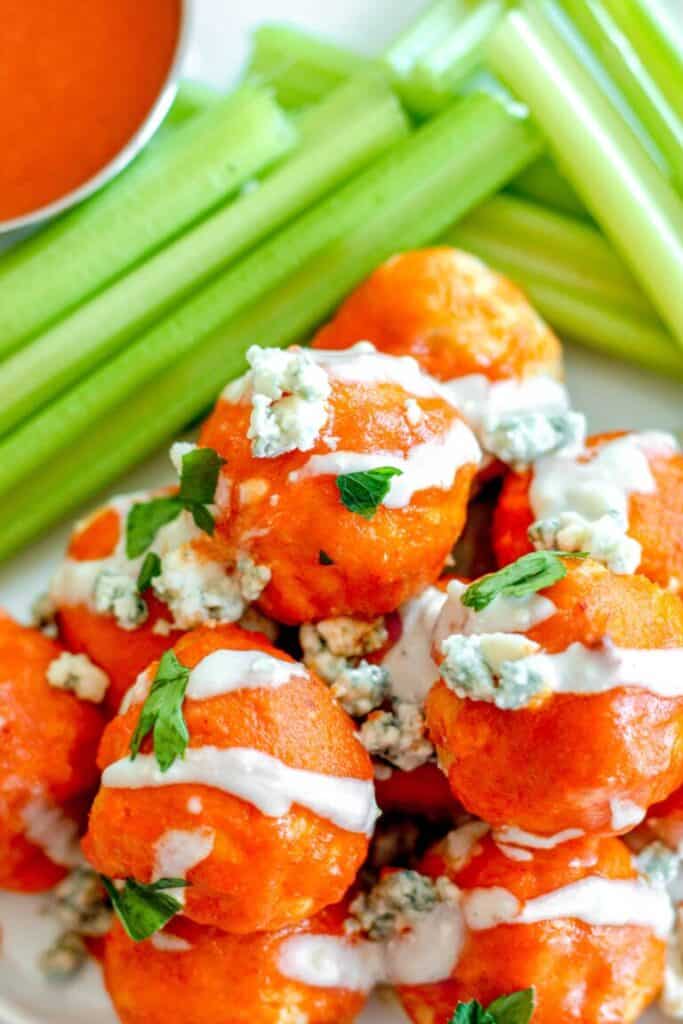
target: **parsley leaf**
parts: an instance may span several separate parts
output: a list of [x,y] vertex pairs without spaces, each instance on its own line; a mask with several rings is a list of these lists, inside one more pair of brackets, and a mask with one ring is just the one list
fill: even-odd
[[387,466],[365,471],[354,472],[337,476],[336,481],[342,502],[349,510],[358,514],[367,519],[371,519],[376,512],[378,507],[389,492],[391,477],[402,475],[402,470],[394,467]]
[[176,519],[183,509],[190,512],[197,527],[210,535],[214,533],[214,520],[206,506],[213,503],[220,470],[226,461],[210,448],[195,448],[182,457],[179,493],[174,496],[155,498],[149,501],[134,504],[127,518],[126,533],[126,552],[128,558],[137,558],[151,546],[159,529]]
[[511,994],[498,998],[485,1009],[477,1000],[458,1004],[449,1024],[529,1024],[535,1008],[535,992],[533,988],[528,988]]
[[320,565],[327,566],[333,565],[335,564],[333,560],[322,548],[319,552],[318,560]]
[[548,587],[566,577],[567,570],[560,558],[578,558],[585,557],[584,553],[570,552],[534,551],[522,557],[498,571],[485,576],[467,588],[460,598],[463,604],[477,611],[484,609],[498,596],[521,597]]
[[161,574],[162,569],[161,560],[157,554],[149,551],[146,555],[140,570],[137,581],[137,589],[140,594],[150,587],[153,579]]
[[131,759],[135,759],[146,736],[152,731],[154,752],[161,771],[166,772],[176,759],[184,756],[189,737],[182,710],[183,702],[191,671],[179,662],[173,650],[167,650],[161,658],[153,684],[141,710],[139,720],[131,741]]
[[99,875],[112,903],[113,908],[129,937],[136,942],[147,939],[164,926],[183,907],[178,899],[168,894],[164,890],[184,887],[189,884],[183,879],[163,878],[156,882],[146,885],[128,877],[123,888],[119,890],[107,876]]

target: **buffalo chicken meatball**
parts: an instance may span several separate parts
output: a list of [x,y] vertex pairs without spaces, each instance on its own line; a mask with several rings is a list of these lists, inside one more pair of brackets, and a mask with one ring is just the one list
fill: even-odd
[[269,580],[258,601],[260,609],[280,622],[294,624],[349,614],[369,620],[396,607],[436,579],[464,523],[470,487],[481,454],[475,438],[442,388],[419,369],[414,360],[377,354],[371,346],[363,345],[345,353],[314,353],[299,349],[284,351],[253,348],[247,353],[251,368],[246,376],[228,386],[202,430],[200,442],[225,459],[217,492],[217,530],[237,559],[247,557],[267,572]]
[[649,806],[665,797],[683,782],[683,602],[641,576],[617,576],[594,561],[537,552],[469,587],[454,581],[434,635],[434,656],[440,663],[441,679],[428,696],[426,712],[428,731],[455,795],[470,812],[497,826],[510,825],[547,836],[571,829],[608,834],[624,833],[641,821]]
[[101,699],[106,683],[101,673],[85,659],[72,658],[62,647],[35,629],[25,628],[0,612],[0,888],[26,892],[47,889],[56,884],[79,859],[77,835],[90,796],[97,783],[96,752],[104,721],[95,703]]
[[666,935],[673,919],[668,899],[639,875],[628,848],[619,839],[590,837],[567,841],[547,848],[506,845],[479,822],[450,834],[425,856],[419,871],[438,884],[450,883],[457,888],[457,899],[450,904],[450,914],[458,921],[451,931],[450,966],[443,980],[427,985],[403,985],[398,988],[402,1004],[414,1024],[449,1024],[458,1004],[476,1000],[485,1006],[508,993],[533,987],[536,1006],[533,1024],[631,1024],[654,997],[663,980]]
[[163,878],[188,880],[190,885],[179,891],[184,913],[193,920],[239,933],[277,929],[301,920],[343,897],[365,856],[376,815],[370,760],[355,736],[353,722],[331,698],[328,689],[302,666],[257,635],[229,625],[191,631],[135,684],[120,715],[108,725],[100,750],[102,785],[94,803],[84,849],[95,869],[116,880],[131,877],[144,885]]

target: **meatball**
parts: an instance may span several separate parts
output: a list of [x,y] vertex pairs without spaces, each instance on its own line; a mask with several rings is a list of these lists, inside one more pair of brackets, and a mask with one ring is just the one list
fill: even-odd
[[298,348],[285,351],[252,348],[247,355],[252,369],[246,376],[228,386],[202,430],[200,441],[225,459],[217,492],[217,530],[237,558],[249,557],[270,579],[258,600],[259,608],[277,620],[292,625],[346,614],[368,619],[393,610],[438,577],[445,560],[463,527],[470,487],[481,454],[478,445],[446,393],[410,359],[378,355],[371,346],[360,346],[351,352],[315,354]]
[[510,825],[547,836],[570,829],[607,834],[624,833],[641,821],[648,807],[671,793],[683,780],[683,602],[641,576],[616,576],[594,560],[565,558],[546,552],[527,557],[553,571],[556,582],[516,597],[500,592],[477,611],[471,602],[513,578],[524,579],[526,562],[522,560],[477,584],[474,593],[458,581],[449,585],[449,598],[435,630],[434,657],[440,660],[441,679],[427,698],[426,715],[429,734],[455,794],[467,810],[495,825]]
[[319,330],[312,345],[320,349],[345,349],[365,338],[390,355],[413,355],[427,372],[447,384],[472,428],[476,430],[485,450],[505,462],[529,462],[539,451],[556,449],[581,428],[582,419],[569,411],[569,400],[561,383],[561,351],[559,341],[516,286],[469,253],[446,246],[397,254],[381,266],[346,299],[333,319]]
[[309,920],[277,932],[235,935],[179,918],[151,939],[136,945],[117,923],[107,940],[104,957],[104,970],[107,987],[122,1024],[166,1024],[171,1005],[176,1024],[204,1024],[208,1020],[238,1024],[295,1024],[300,1021],[310,1024],[351,1024],[364,1005],[372,979],[355,953],[353,940],[342,937],[346,906],[336,904]]
[[663,587],[677,591],[683,580],[683,516],[680,509],[683,496],[683,458],[673,437],[655,432],[598,435],[589,439],[584,450],[545,457],[527,472],[507,476],[494,516],[493,541],[498,564],[505,565],[536,547],[587,551],[617,573],[638,571]]
[[53,667],[64,667],[64,649],[39,631],[22,626],[0,611],[0,888],[26,892],[40,891],[54,886],[78,859],[78,827],[97,782],[96,752],[104,721],[96,705],[48,682],[49,674],[59,683],[63,675]]
[[448,1024],[458,1004],[477,999],[484,1007],[501,996],[534,986],[536,1005],[533,1024],[604,1024],[634,1021],[659,990],[663,977],[666,934],[673,918],[668,899],[639,876],[627,847],[618,839],[588,837],[544,849],[506,846],[482,824],[478,834],[471,827],[451,834],[426,855],[419,870],[431,879],[447,879],[459,888],[459,902],[452,904],[451,914],[461,916],[460,941],[453,944],[450,977],[434,984],[399,986],[399,997],[414,1024]]
[[365,856],[376,815],[370,760],[355,735],[353,722],[335,702],[322,682],[260,636],[230,625],[191,631],[135,684],[120,715],[107,726],[100,750],[102,785],[94,803],[83,849],[96,870],[118,880],[131,877],[144,884],[163,878],[187,879],[191,885],[180,891],[184,914],[198,922],[241,933],[282,928],[303,919],[344,896]]

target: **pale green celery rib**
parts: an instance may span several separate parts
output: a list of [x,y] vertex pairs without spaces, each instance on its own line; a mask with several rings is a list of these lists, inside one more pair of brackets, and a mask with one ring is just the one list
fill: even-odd
[[[424,244],[441,235],[447,225],[494,192],[541,150],[541,138],[525,118],[517,118],[490,96],[467,97],[394,148],[366,171],[241,263],[239,291],[257,275],[261,286],[251,286],[251,305],[238,304],[231,317],[225,305],[220,315],[195,317],[196,301],[187,304],[166,338],[163,332],[126,352],[129,362],[119,369],[117,388],[111,391],[112,375],[102,370],[97,380],[73,391],[67,401],[53,404],[27,445],[26,427],[0,445],[0,468],[13,462],[14,472],[3,474],[0,543],[0,557],[5,557],[161,443],[208,406],[221,383],[244,370],[244,353],[250,344],[284,345],[305,338],[359,280],[395,251]],[[212,309],[230,286],[230,277],[212,287]],[[57,445],[49,438],[62,425]]]
[[250,191],[230,203],[108,287],[9,358],[0,366],[0,380],[5,398],[0,409],[0,434],[8,431],[122,347],[202,283],[369,162],[407,131],[406,119],[395,96],[379,75],[365,74],[336,89],[325,101],[302,117],[299,123],[300,147]]
[[491,40],[488,53],[495,70],[528,106],[547,139],[559,165],[596,219],[621,253],[674,337],[683,345],[683,205],[669,182],[665,180],[603,93],[550,22],[545,19],[538,3],[524,3],[521,9],[508,14]]
[[612,246],[596,228],[585,222],[558,213],[537,204],[501,193],[480,205],[458,224],[456,233],[462,242],[471,232],[476,239],[484,238],[502,253],[509,251],[529,272],[541,274],[569,287],[577,287],[603,301],[615,303],[632,312],[655,317],[652,305],[643,294],[634,278]]
[[[592,0],[561,0],[563,6],[627,100],[634,113],[651,137],[666,161],[672,178],[680,190],[683,183],[683,121],[673,109],[626,36],[602,4]],[[679,87],[683,91],[683,76]]]
[[175,126],[182,124],[218,103],[223,97],[222,93],[208,84],[190,79],[186,79],[180,82],[174,101],[164,124]]
[[680,23],[674,24],[667,9],[660,0],[603,0],[612,16],[638,52],[644,64],[679,117],[683,119],[683,90],[680,85],[683,78],[683,30]]
[[508,191],[549,207],[559,212],[584,219],[588,219],[588,213],[571,185],[562,177],[554,163],[547,155],[543,155],[519,175],[510,184]]
[[0,263],[0,356],[8,353],[69,311],[227,199],[242,184],[293,147],[297,136],[290,122],[265,90],[243,89],[174,130],[148,148],[136,162],[99,193],[5,255]]
[[683,380],[683,355],[656,317],[625,308],[623,304],[601,296],[595,288],[589,290],[569,283],[566,268],[547,266],[543,268],[530,265],[524,252],[517,251],[512,244],[502,245],[482,232],[457,226],[445,234],[444,241],[470,251],[510,278],[524,290],[537,309],[558,332],[604,354],[631,362],[657,373]]

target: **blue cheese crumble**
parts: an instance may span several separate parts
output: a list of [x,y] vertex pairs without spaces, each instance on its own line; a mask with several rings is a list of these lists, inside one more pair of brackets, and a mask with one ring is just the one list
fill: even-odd
[[645,847],[636,857],[636,863],[641,874],[645,875],[652,886],[658,889],[668,889],[677,879],[681,862],[679,854],[660,841],[654,841]]
[[261,458],[275,457],[294,450],[307,451],[313,447],[328,417],[327,401],[330,395],[331,388],[327,372],[315,362],[310,353],[302,349],[284,350],[252,346],[246,354],[251,370],[250,378],[252,411],[248,433],[254,456]]
[[344,616],[325,620],[316,624],[308,623],[301,627],[300,638],[305,664],[330,685],[332,694],[348,714],[357,718],[363,717],[383,703],[388,693],[389,677],[387,670],[379,665],[370,663],[362,656],[378,650],[387,642],[387,633],[383,617],[369,622]]
[[426,734],[426,725],[423,710],[419,705],[404,701],[395,701],[391,711],[376,711],[369,715],[360,730],[360,740],[372,757],[378,757],[403,771],[412,771],[433,758],[434,749]]
[[544,688],[544,682],[540,674],[522,660],[539,650],[539,645],[522,635],[502,633],[493,633],[478,635],[468,635],[452,634],[443,641],[442,648],[444,659],[440,666],[440,674],[448,686],[461,698],[490,702],[504,710],[516,710],[529,704]]
[[93,603],[97,613],[114,617],[119,627],[125,630],[136,630],[148,617],[147,604],[138,592],[136,579],[124,572],[118,572],[112,569],[104,569],[95,579],[93,594]]
[[49,686],[74,693],[77,698],[95,703],[99,703],[103,700],[109,685],[109,678],[105,672],[97,666],[85,654],[73,654],[65,651],[49,664],[46,675]]
[[571,551],[585,551],[594,559],[603,563],[612,571],[619,574],[633,574],[641,561],[641,545],[626,533],[628,525],[617,510],[611,510],[592,521],[575,511],[569,510],[558,515],[539,520],[532,524],[528,532],[529,538],[536,549]]
[[350,905],[350,916],[345,923],[346,934],[363,934],[373,941],[385,941],[413,929],[420,919],[434,910],[439,903],[458,903],[459,891],[449,879],[442,877],[435,880],[410,869],[405,869],[391,873],[378,882],[369,892],[360,894]]
[[530,464],[542,456],[564,450],[581,448],[585,440],[586,424],[584,415],[571,411],[560,412],[550,415],[540,412],[527,411],[509,414],[484,425],[482,433],[482,443],[485,449],[507,464],[519,468]]

